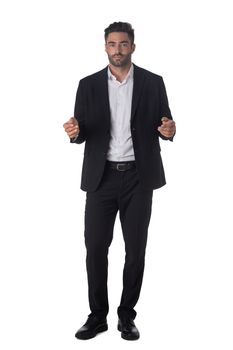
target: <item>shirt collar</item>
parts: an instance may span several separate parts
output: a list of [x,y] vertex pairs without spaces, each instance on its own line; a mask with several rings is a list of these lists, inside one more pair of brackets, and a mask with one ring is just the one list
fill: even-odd
[[[132,63],[131,66],[125,78],[121,83],[121,84],[127,82],[128,80],[133,79],[134,69],[134,67]],[[116,77],[111,73],[109,66],[108,67],[108,78],[109,80],[113,80],[116,81]]]

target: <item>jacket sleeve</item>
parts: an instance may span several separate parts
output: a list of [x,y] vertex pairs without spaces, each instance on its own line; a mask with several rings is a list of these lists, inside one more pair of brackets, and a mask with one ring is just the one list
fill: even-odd
[[[160,114],[161,118],[164,117],[166,117],[170,119],[173,119],[171,113],[167,96],[165,85],[162,77],[161,76],[160,85]],[[173,141],[174,136],[170,138],[168,138],[164,136],[160,133],[158,132],[160,137],[165,140],[168,140]],[[161,123],[162,125],[162,122]]]
[[85,108],[84,91],[83,82],[84,81],[80,80],[76,95],[75,105],[74,110],[74,116],[77,120],[79,124],[80,131],[77,137],[70,140],[71,143],[75,143],[79,144],[83,143],[86,139],[85,120]]

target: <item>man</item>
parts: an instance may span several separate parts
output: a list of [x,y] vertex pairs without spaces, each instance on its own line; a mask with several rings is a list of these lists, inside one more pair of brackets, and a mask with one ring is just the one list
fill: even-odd
[[134,308],[138,300],[142,282],[147,234],[151,213],[152,198],[153,190],[166,184],[160,152],[159,137],[172,140],[175,133],[175,124],[172,118],[162,77],[138,67],[130,61],[135,48],[134,39],[134,31],[129,23],[115,22],[105,29],[105,48],[110,64],[102,70],[81,80],[77,92],[74,117],[63,125],[72,143],[80,144],[85,141],[85,148],[82,172],[81,189],[86,191],[85,224],[85,241],[87,252],[86,262],[88,279],[89,303],[91,312],[86,323],[76,333],[77,339],[88,339],[93,337],[98,333],[108,329],[106,318],[109,309],[107,291],[107,282],[108,250],[112,239],[114,223],[118,210],[125,244],[126,255],[123,276],[123,289],[120,304],[118,308],[118,329],[121,333],[122,338],[129,340],[135,340],[139,338],[139,332],[134,322],[136,315]]

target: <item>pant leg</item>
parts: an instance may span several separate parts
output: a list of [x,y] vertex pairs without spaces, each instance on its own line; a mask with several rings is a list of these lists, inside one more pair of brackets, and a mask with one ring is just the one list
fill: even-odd
[[143,278],[145,254],[147,239],[148,228],[151,215],[152,199],[153,191],[151,190],[146,191],[141,188],[136,169],[133,169],[127,172],[119,201],[120,218],[125,244],[125,262],[123,274],[123,290],[120,305],[118,309],[118,315],[121,317],[136,317],[136,313],[134,309],[139,297]]
[[101,318],[106,317],[109,309],[108,301],[107,284],[108,260],[108,250],[112,240],[114,224],[118,209],[117,202],[114,193],[115,186],[114,181],[109,175],[107,170],[100,187],[97,191],[93,192],[87,193],[86,197],[85,218],[85,243],[87,251],[86,262],[88,281],[88,290],[89,302],[91,313]]

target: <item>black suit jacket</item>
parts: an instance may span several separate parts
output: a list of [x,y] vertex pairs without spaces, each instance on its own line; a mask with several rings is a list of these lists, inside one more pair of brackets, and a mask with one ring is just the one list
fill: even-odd
[[[134,65],[134,80],[131,117],[131,132],[136,164],[142,187],[146,190],[156,189],[166,184],[165,177],[160,151],[159,136],[165,139],[156,129],[161,125],[161,118],[165,116],[172,119],[165,88],[162,77]],[[74,142],[79,144],[86,141],[85,146],[82,172],[81,189],[85,191],[91,192],[97,189],[103,175],[110,139],[110,112],[108,92],[108,77],[107,67],[102,70],[94,74],[80,80],[76,98],[74,116],[79,121],[80,131],[78,138]]]

